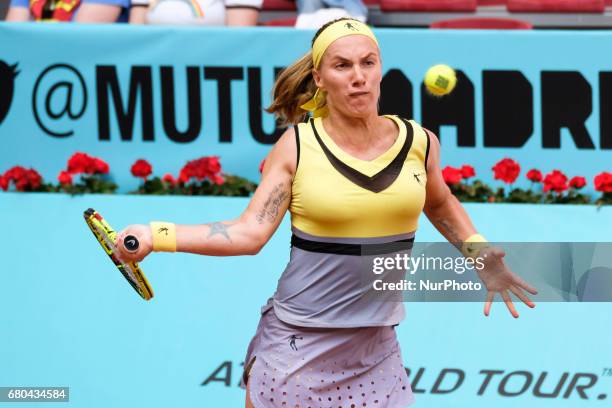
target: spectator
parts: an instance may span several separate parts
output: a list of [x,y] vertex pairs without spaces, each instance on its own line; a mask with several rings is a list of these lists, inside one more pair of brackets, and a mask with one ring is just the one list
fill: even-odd
[[5,21],[42,21],[65,22],[74,21],[88,23],[112,23],[118,21],[127,21],[127,11],[129,7],[129,0],[11,0],[10,7]]
[[365,23],[367,16],[367,8],[361,0],[297,0],[298,15],[295,27],[300,28],[317,29],[329,21],[344,17],[350,17]]
[[130,15],[130,23],[139,24],[172,24],[205,25],[252,26],[256,25],[260,8],[264,0],[132,0],[132,11]]

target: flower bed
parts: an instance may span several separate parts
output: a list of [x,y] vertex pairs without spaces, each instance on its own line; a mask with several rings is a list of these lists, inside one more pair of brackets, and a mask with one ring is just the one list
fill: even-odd
[[477,174],[472,166],[464,165],[460,168],[446,166],[442,171],[443,178],[453,194],[462,202],[496,202],[558,204],[612,204],[612,173],[603,172],[595,176],[593,181],[595,190],[603,193],[593,201],[590,196],[580,191],[588,184],[583,176],[575,176],[570,179],[561,171],[556,168],[544,176],[539,169],[530,169],[525,175],[532,185],[527,189],[517,188],[513,186],[520,174],[521,170],[519,163],[510,158],[504,158],[495,164],[492,168],[495,180],[501,180],[504,184],[500,187],[495,188],[477,179],[473,179]]
[[[494,179],[503,182],[502,186],[491,186],[476,178],[476,171],[471,165],[464,165],[459,168],[447,166],[442,169],[443,178],[453,194],[462,202],[496,202],[556,204],[612,204],[612,173],[604,171],[594,177],[593,182],[596,191],[601,192],[600,196],[594,199],[582,192],[588,181],[582,176],[567,177],[561,170],[555,169],[545,175],[538,169],[530,169],[525,176],[531,184],[528,189],[513,187],[521,172],[520,164],[510,158],[503,158],[492,167]],[[177,176],[167,173],[161,177],[153,175],[153,166],[144,159],[137,160],[131,167],[132,176],[142,179],[140,186],[129,194],[175,195],[248,196],[255,191],[257,184],[239,176],[223,173],[220,161],[218,156],[205,156],[188,162],[181,168]],[[110,177],[108,164],[101,159],[78,151],[68,159],[66,170],[62,170],[57,177],[58,184],[45,183],[41,175],[34,169],[15,166],[0,176],[0,186],[2,190],[53,192],[62,192],[72,194],[97,193],[111,194],[116,192],[117,186]],[[263,160],[259,166],[260,173],[263,168]]]
[[[136,191],[129,192],[132,194],[175,195],[249,196],[256,189],[257,185],[244,178],[229,174],[223,174],[218,156],[209,156],[190,161],[180,170],[179,174],[176,178],[171,174],[166,174],[162,177],[153,176],[153,166],[144,159],[139,159],[132,165],[131,170],[132,175],[143,180],[141,184]],[[109,194],[115,193],[118,187],[112,180],[109,174],[109,165],[101,159],[78,151],[68,161],[66,170],[62,170],[57,177],[58,184],[45,183],[42,177],[35,169],[16,166],[6,171],[0,178],[0,188],[8,192],[13,184],[15,191],[26,192],[62,192],[72,194],[96,193]]]

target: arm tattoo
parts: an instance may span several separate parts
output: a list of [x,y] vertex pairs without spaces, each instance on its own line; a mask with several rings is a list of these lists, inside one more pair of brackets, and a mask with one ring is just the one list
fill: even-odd
[[220,222],[214,222],[212,223],[207,224],[210,228],[210,230],[207,238],[211,238],[213,236],[217,234],[223,235],[228,241],[232,242],[228,232],[228,228],[232,226],[231,225],[227,225]]
[[261,224],[266,220],[271,223],[275,221],[279,213],[279,209],[281,205],[289,196],[289,192],[283,188],[283,183],[279,183],[272,191],[265,202],[263,207],[257,214],[256,218],[259,224]]
[[447,220],[443,218],[437,218],[437,226],[447,233],[448,237],[450,238],[449,241],[457,247],[460,248],[462,244],[461,240],[458,235],[457,232]]

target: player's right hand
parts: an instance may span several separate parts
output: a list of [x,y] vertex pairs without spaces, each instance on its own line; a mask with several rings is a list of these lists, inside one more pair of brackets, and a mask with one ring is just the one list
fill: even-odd
[[[136,224],[130,225],[118,233],[116,237],[115,244],[117,246],[119,259],[124,262],[141,262],[145,257],[151,253],[153,249],[152,234],[149,225]],[[135,237],[138,241],[138,248],[134,251],[130,251],[125,245],[125,238],[130,235]]]

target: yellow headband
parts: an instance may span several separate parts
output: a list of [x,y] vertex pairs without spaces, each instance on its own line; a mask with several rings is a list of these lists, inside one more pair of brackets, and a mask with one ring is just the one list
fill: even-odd
[[[313,66],[318,69],[323,55],[328,47],[336,40],[345,36],[352,35],[364,35],[372,39],[378,45],[377,40],[370,28],[365,24],[357,20],[341,20],[330,25],[321,32],[314,42],[312,49]],[[327,106],[322,106],[325,100],[318,88],[313,97],[307,102],[300,106],[302,109],[313,112],[314,117],[327,116]]]

